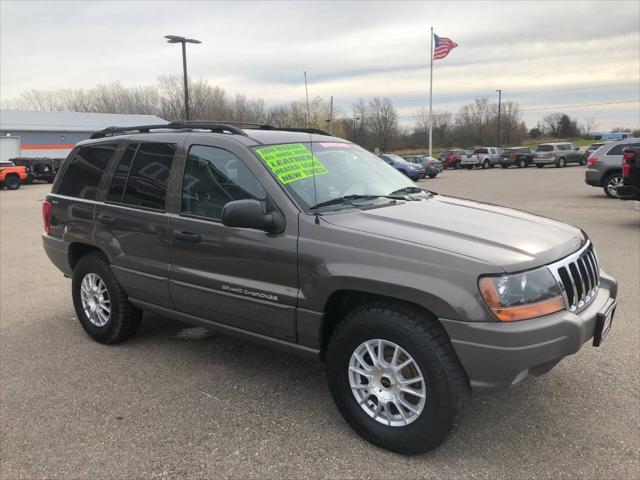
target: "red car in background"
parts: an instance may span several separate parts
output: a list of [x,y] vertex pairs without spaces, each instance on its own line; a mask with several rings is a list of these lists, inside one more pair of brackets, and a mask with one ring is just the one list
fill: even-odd
[[451,168],[456,169],[462,168],[461,167],[460,163],[463,158],[471,158],[471,152],[464,149],[458,148],[453,148],[442,151],[438,158],[443,164],[443,169]]

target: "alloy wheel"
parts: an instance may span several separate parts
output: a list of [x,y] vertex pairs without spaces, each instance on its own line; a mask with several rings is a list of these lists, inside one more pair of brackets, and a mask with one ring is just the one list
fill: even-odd
[[110,318],[111,308],[111,302],[105,282],[95,273],[87,273],[83,278],[81,284],[81,301],[83,310],[88,320],[94,325],[98,327],[102,327],[107,324]]
[[358,404],[366,414],[381,424],[396,427],[408,425],[417,419],[423,411],[426,400],[426,385],[418,364],[403,348],[393,342],[382,339],[372,339],[364,342],[355,349],[350,358],[348,371],[349,383],[353,394]]
[[622,186],[623,184],[623,178],[620,176],[612,176],[607,183],[607,187],[606,187],[609,193],[614,197],[618,197],[617,188],[618,186]]

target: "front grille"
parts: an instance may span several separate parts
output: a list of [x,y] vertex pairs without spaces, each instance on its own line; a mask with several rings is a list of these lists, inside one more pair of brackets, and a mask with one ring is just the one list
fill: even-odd
[[599,267],[594,248],[589,241],[587,245],[577,252],[549,266],[549,268],[561,287],[564,299],[568,309],[573,312],[580,310],[590,303],[596,296],[600,283]]

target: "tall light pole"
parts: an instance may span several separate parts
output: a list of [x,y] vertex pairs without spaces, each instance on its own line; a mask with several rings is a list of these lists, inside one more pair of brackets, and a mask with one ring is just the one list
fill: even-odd
[[167,43],[181,43],[182,47],[183,71],[184,86],[185,106],[185,120],[190,120],[189,107],[188,84],[187,68],[186,55],[186,43],[202,44],[202,42],[198,40],[174,35],[166,35]]
[[501,145],[501,134],[500,136],[501,130],[501,96],[502,90],[498,89],[499,90],[495,90],[499,93],[498,115],[498,123],[497,127],[498,139],[497,146],[500,147]]

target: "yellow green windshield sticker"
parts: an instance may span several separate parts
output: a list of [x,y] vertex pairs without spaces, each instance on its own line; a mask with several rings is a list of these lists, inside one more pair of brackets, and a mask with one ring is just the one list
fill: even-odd
[[257,154],[282,184],[286,184],[315,176],[328,174],[329,173],[325,166],[302,144],[282,144],[256,149]]

